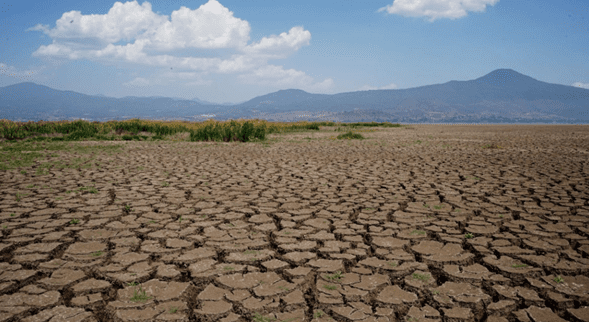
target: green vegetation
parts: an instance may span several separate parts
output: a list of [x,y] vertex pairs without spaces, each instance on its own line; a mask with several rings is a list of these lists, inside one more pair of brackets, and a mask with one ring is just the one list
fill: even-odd
[[78,224],[80,222],[79,219],[73,219],[68,223],[71,224]]
[[331,285],[327,284],[329,285],[324,285],[324,288],[328,290],[333,290],[337,289],[337,286],[335,285]]
[[172,314],[177,312],[178,308],[176,307],[171,307],[169,312]]
[[426,232],[422,230],[413,230],[411,233],[411,235],[426,235]]
[[140,285],[139,290],[140,291],[134,290],[134,294],[132,298],[130,299],[132,302],[136,302],[140,301],[143,302],[148,300],[152,298],[153,297],[150,297],[146,296],[146,291],[141,289],[143,288]]
[[[346,132],[328,140],[338,140],[365,139],[358,132],[371,132],[375,129],[357,130],[362,127],[402,127],[401,125],[387,122],[381,123],[367,123],[303,122],[291,123],[269,122],[262,120],[233,120],[222,122],[209,119],[205,122],[156,121],[135,119],[123,121],[89,122],[84,120],[49,122],[15,122],[3,119],[0,122],[0,137],[7,140],[0,144],[0,151],[8,153],[0,153],[0,170],[16,170],[22,175],[48,175],[49,169],[57,169],[70,168],[75,169],[101,167],[90,159],[79,158],[67,164],[51,160],[51,158],[60,156],[54,152],[63,151],[75,151],[76,153],[87,154],[99,151],[105,151],[109,153],[120,151],[123,145],[93,146],[72,145],[71,142],[90,141],[147,141],[151,142],[162,141],[202,141],[214,143],[221,142],[255,142],[268,146],[270,141],[278,141],[278,139],[267,140],[267,135],[274,133],[279,134],[304,131],[320,131],[320,126],[337,126],[337,132],[345,128]],[[21,168],[31,167],[38,158],[50,160],[36,166],[36,173]],[[189,133],[189,137],[185,139],[177,138],[184,133]],[[139,135],[141,131],[153,134],[153,136]],[[162,186],[169,186],[165,181]]]
[[512,268],[525,268],[529,266],[526,264],[514,264],[513,263]]
[[556,276],[554,279],[554,282],[559,283],[563,283],[564,281],[564,279],[559,275],[560,276]]
[[97,257],[102,255],[104,253],[101,251],[97,251],[93,253],[91,253],[91,256]]
[[474,237],[472,233],[466,233],[465,236],[466,239],[472,239]]
[[322,316],[326,313],[322,312],[324,311],[318,310],[314,313],[313,317],[315,318],[319,318],[324,317]]
[[329,275],[324,275],[325,278],[329,280],[333,281],[337,280],[338,282],[341,278],[345,277],[344,276],[341,271],[338,271],[333,274]]
[[498,144],[488,144],[481,147],[484,149],[500,149],[503,147],[496,145]]
[[431,277],[431,275],[427,274],[425,274],[413,273],[412,276],[413,279],[419,280],[423,282],[427,282]]
[[270,317],[266,317],[260,314],[261,313],[257,313],[252,317],[252,321],[259,322],[272,322],[276,320],[276,318]]

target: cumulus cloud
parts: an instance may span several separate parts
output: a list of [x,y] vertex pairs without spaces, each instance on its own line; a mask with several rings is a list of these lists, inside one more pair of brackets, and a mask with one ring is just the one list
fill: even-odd
[[243,49],[244,52],[253,55],[274,55],[277,59],[298,50],[304,45],[308,45],[311,37],[311,33],[301,27],[292,27],[288,33],[283,32],[278,36],[265,37],[257,43],[248,46]]
[[[54,28],[39,24],[29,30],[41,31],[52,38],[52,44],[40,46],[32,55],[37,57],[70,59],[69,60],[85,59],[109,64],[116,63],[129,63],[162,68],[186,69],[201,73],[244,74],[252,77],[240,77],[250,84],[254,79],[261,84],[288,86],[313,85],[315,80],[303,72],[290,69],[286,71],[279,66],[268,65],[268,60],[284,58],[310,43],[311,33],[300,26],[292,27],[288,32],[264,37],[259,41],[248,45],[250,38],[250,23],[237,17],[231,11],[216,0],[211,0],[194,10],[183,6],[172,12],[170,17],[153,12],[150,2],[144,2],[140,5],[135,0],[126,3],[116,2],[107,14],[100,15],[94,14],[82,15],[80,11],[70,11],[65,13],[57,20]],[[229,57],[183,57],[174,55],[174,51],[184,49],[230,49],[236,52]],[[129,86],[146,86],[153,83],[146,79],[135,79],[125,84]],[[325,80],[321,83],[325,87],[331,81]],[[207,82],[200,78],[196,83]]]
[[305,73],[294,69],[285,69],[281,66],[271,65],[267,65],[257,69],[250,73],[238,76],[245,83],[250,83],[266,85],[271,85],[275,84],[280,86],[283,85],[295,86],[307,90],[325,91],[333,86],[333,79],[329,78],[319,83],[314,83],[312,78]]
[[586,83],[576,82],[571,85],[573,86],[579,88],[589,89],[589,83]]
[[467,15],[467,11],[478,12],[484,12],[488,4],[492,6],[500,0],[394,0],[393,5],[388,5],[379,9],[378,12],[386,11],[389,14],[396,14],[407,17],[420,17],[424,16],[429,17],[431,22],[441,18],[457,19]]
[[150,81],[144,78],[138,77],[129,82],[123,83],[124,86],[131,87],[144,87],[150,85]]
[[365,85],[358,89],[360,91],[376,90],[393,89],[397,89],[398,87],[396,84],[392,83],[384,86],[378,87],[377,87],[366,85]]
[[0,75],[2,75],[10,77],[17,78],[23,81],[31,81],[44,67],[37,69],[31,69],[21,70],[13,66],[8,65],[0,62]]

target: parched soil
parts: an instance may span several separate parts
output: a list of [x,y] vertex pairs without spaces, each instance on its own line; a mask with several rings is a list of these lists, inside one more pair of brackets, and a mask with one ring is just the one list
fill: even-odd
[[[511,322],[589,321],[589,126],[502,126],[414,125],[403,128],[374,128],[375,132],[360,132],[366,140],[330,140],[334,130],[270,136],[270,143],[154,142],[74,142],[93,150],[92,159],[79,169],[51,167],[46,174],[34,174],[31,168],[0,172],[0,321],[259,321],[371,321],[474,321]],[[81,155],[61,150],[54,157],[68,164]],[[99,147],[115,144],[124,145],[119,152],[104,152]]]

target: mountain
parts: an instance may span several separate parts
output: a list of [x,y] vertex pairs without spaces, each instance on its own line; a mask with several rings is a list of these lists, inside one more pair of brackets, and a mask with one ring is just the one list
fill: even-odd
[[261,96],[256,97],[237,106],[244,107],[282,107],[294,105],[303,105],[307,102],[314,100],[318,100],[332,96],[327,94],[311,94],[302,90],[294,89],[290,89],[286,90],[280,90],[276,92]]
[[220,103],[216,103],[200,99],[196,97],[191,99],[193,101],[195,101],[204,105],[219,105],[228,106],[240,104],[241,103],[234,103],[228,102]]
[[176,100],[164,97],[130,97],[117,98],[87,95],[70,91],[57,90],[30,82],[26,82],[0,88],[0,119],[9,119],[44,120],[77,118],[94,119],[116,119],[122,117],[140,117],[147,118],[151,117],[158,118],[172,116],[179,116],[186,117],[214,111],[217,106],[205,105],[189,100]]
[[565,85],[551,84],[539,81],[510,69],[498,69],[482,77],[468,81],[451,81],[442,84],[430,85],[407,89],[358,91],[329,95],[311,94],[298,90],[285,90],[258,97],[236,106],[243,110],[256,111],[263,113],[284,113],[296,111],[324,111],[339,114],[357,110],[372,110],[394,119],[407,122],[414,121],[424,122],[435,121],[445,122],[489,119],[512,120],[555,121],[562,122],[589,121],[589,90]]
[[[280,90],[276,92],[260,96],[239,104],[225,105],[215,104],[195,98],[190,100],[157,96],[112,98],[86,95],[70,91],[61,91],[29,82],[12,85],[0,88],[0,119],[23,120],[87,118],[105,120],[123,118],[157,118],[193,119],[211,116],[219,120],[242,118],[256,118],[279,121],[316,120],[326,119],[347,122],[381,121],[413,123],[500,123],[504,122],[515,123],[548,122],[567,123],[589,123],[589,90],[577,87],[546,83],[509,69],[497,69],[481,77],[466,81],[455,81],[406,89],[358,91],[335,94],[313,94],[297,89]],[[303,119],[296,115],[306,115]]]

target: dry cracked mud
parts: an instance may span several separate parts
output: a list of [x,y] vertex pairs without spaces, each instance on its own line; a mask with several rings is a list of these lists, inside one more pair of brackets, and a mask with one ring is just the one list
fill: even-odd
[[[0,321],[50,322],[65,321],[259,321],[349,321],[376,322],[408,321],[515,322],[589,321],[589,126],[465,126],[414,125],[406,128],[380,129],[362,134],[367,140],[333,141],[326,130],[270,137],[290,138],[265,145],[255,143],[169,142],[77,142],[72,144],[94,147],[121,143],[124,148],[113,154],[93,150],[89,168],[78,169],[50,168],[47,174],[35,175],[11,171],[0,171]],[[79,155],[59,151],[57,158],[69,162]]]

